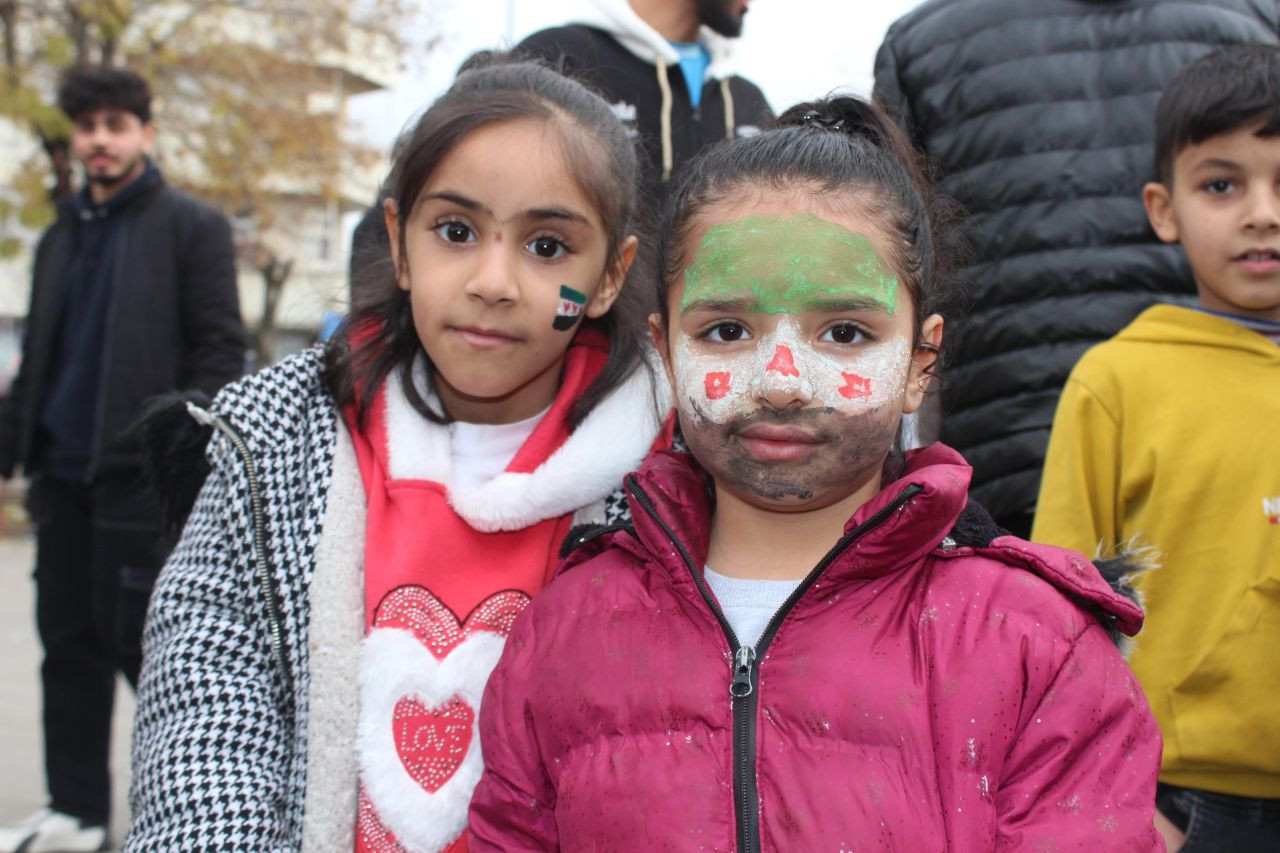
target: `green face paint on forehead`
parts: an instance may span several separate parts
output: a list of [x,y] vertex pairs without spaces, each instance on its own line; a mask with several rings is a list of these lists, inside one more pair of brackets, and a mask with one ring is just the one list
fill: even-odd
[[750,293],[750,312],[801,315],[816,303],[853,298],[880,304],[889,315],[894,313],[899,281],[881,260],[868,238],[839,225],[804,212],[785,216],[751,216],[708,229],[685,273],[685,289],[680,311],[685,312],[694,302],[740,300]]

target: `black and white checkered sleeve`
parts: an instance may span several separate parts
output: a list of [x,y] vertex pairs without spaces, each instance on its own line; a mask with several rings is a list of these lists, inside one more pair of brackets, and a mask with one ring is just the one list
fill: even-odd
[[149,609],[133,742],[132,825],[123,849],[130,851],[289,849],[291,811],[297,808],[288,789],[294,753],[278,703],[279,689],[273,669],[264,606],[254,584],[252,544],[245,497],[224,471],[216,466],[203,488],[179,544],[158,580]]

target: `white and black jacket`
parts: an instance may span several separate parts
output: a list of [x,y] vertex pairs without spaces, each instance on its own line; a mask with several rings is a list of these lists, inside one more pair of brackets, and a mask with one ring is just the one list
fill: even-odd
[[698,109],[693,107],[675,49],[660,34],[638,16],[626,0],[594,0],[574,23],[533,33],[516,47],[515,53],[537,57],[590,86],[610,102],[621,119],[637,130],[644,155],[644,183],[649,190],[659,190],[675,167],[715,141],[753,134],[771,121],[773,115],[759,87],[735,73],[731,40],[703,27],[698,37],[711,57]]
[[[352,442],[321,379],[322,350],[316,347],[224,389],[209,410],[192,409],[196,417],[215,428],[205,454],[211,467],[179,543],[156,586],[149,611],[133,741],[132,824],[124,850],[220,849],[349,851],[353,848],[357,789],[356,733],[358,653],[364,635],[363,590],[365,496]],[[562,448],[617,471],[616,483],[645,454],[663,402],[649,371],[641,369],[597,407]],[[574,523],[611,523],[626,504],[614,494],[585,494]],[[639,407],[654,410],[653,418],[637,417]]]

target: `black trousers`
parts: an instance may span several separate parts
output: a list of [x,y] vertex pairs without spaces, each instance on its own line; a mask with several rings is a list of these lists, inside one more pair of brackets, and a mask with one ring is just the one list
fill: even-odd
[[35,577],[37,630],[45,653],[41,669],[46,773],[52,808],[93,824],[106,824],[110,813],[109,749],[116,671],[121,671],[135,688],[141,663],[141,633],[147,599],[163,559],[158,508],[137,478],[106,479],[90,484],[36,475],[31,484],[28,503],[37,533]]
[[1180,850],[1185,853],[1276,853],[1280,850],[1280,799],[1241,797],[1162,784],[1157,787],[1157,805],[1162,813],[1187,836]]

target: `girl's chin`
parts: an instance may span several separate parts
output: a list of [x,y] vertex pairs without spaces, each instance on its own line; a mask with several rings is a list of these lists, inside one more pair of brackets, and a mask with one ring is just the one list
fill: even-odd
[[[740,502],[757,509],[782,514],[804,513],[821,511],[848,501],[856,496],[858,507],[875,492],[865,482],[857,484],[821,482],[816,477],[812,480],[801,478],[782,479],[778,478],[762,482],[741,482],[727,476],[720,480],[712,472],[718,492],[727,492]],[[849,508],[849,514],[856,510],[855,506]]]
[[434,389],[449,416],[457,420],[478,423],[512,423],[535,416],[549,407],[554,399],[557,388],[535,389],[532,382],[512,386],[508,384],[499,385],[484,381],[465,381],[451,383],[437,371]]

